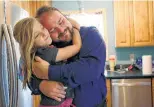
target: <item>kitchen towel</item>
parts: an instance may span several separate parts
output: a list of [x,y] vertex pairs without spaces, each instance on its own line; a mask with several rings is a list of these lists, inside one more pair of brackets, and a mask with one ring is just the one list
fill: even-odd
[[150,55],[143,55],[142,58],[142,73],[145,74],[152,74],[152,56]]

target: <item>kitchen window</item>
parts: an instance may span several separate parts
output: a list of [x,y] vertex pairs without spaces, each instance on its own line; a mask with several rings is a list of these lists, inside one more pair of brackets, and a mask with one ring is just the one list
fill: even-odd
[[106,57],[107,55],[106,59],[108,59],[108,45],[107,30],[106,17],[106,13],[105,9],[99,9],[95,10],[91,10],[77,11],[71,11],[63,12],[65,16],[71,18],[75,20],[82,26],[94,26],[98,29],[102,36],[102,37],[104,40],[106,44]]

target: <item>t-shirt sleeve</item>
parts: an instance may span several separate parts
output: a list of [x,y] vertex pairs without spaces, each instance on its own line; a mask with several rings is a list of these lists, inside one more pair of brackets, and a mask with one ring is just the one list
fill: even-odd
[[50,48],[52,47],[47,47],[45,48],[39,48],[37,51],[35,56],[39,56],[40,57],[44,60],[45,60],[51,64],[55,62],[56,62],[56,57],[58,52],[58,48],[54,47]]
[[39,90],[39,86],[42,80],[38,78],[32,74],[30,81],[31,82],[27,82],[27,84],[29,88],[32,92],[32,95],[38,95],[42,92]]

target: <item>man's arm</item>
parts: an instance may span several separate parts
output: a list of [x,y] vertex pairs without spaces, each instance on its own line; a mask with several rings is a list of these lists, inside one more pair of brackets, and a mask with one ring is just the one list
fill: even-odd
[[[48,97],[49,97],[58,101],[61,101],[61,98],[65,98],[65,94],[66,94],[63,84],[62,84],[59,82],[53,81],[41,80],[34,76],[33,77],[32,75],[31,80],[28,84],[27,82],[29,88],[32,92],[32,95],[40,95],[40,93],[42,93]],[[43,88],[45,87],[47,87],[47,88]],[[46,86],[51,86],[49,87]]]
[[104,70],[106,58],[106,50],[104,41],[101,39],[101,35],[98,32],[96,28],[91,28],[88,30],[88,34],[83,38],[83,44],[80,53],[79,60],[76,61],[69,64],[63,65],[56,65],[54,66],[50,65],[49,68],[48,76],[50,80],[63,81],[67,83],[72,87],[75,87],[82,84],[95,80],[99,78],[101,74],[104,74]]

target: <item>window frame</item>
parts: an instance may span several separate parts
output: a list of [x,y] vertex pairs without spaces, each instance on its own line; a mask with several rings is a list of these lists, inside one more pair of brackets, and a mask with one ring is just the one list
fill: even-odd
[[104,34],[103,38],[105,42],[106,46],[106,61],[108,61],[108,55],[109,57],[108,52],[108,41],[107,30],[107,26],[106,13],[106,9],[102,8],[100,9],[88,9],[80,11],[80,10],[65,11],[62,11],[63,14],[69,16],[71,14],[75,14],[86,13],[84,14],[88,13],[86,14],[90,13],[88,14],[97,13],[99,14],[100,12],[103,16],[103,20],[102,18],[103,22],[103,24],[104,28],[103,26],[104,30]]

